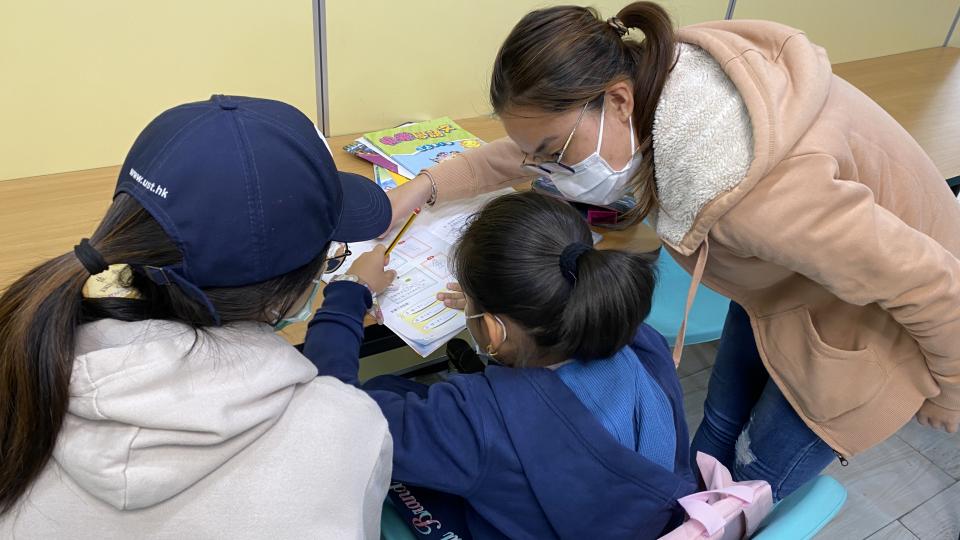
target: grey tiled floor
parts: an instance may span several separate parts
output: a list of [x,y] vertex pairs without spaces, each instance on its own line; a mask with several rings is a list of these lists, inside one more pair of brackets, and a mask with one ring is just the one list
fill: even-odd
[[[851,460],[849,466],[831,465],[825,472],[840,481],[848,490],[848,500],[841,512],[816,538],[827,540],[913,540],[957,540],[960,535],[960,435],[935,431],[911,422],[892,438]],[[717,345],[711,343],[687,347],[679,370],[684,396],[688,424],[692,433],[701,421],[707,384]]]

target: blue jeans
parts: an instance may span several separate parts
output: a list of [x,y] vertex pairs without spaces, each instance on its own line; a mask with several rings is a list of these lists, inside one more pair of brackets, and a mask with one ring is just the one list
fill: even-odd
[[729,468],[735,480],[765,480],[771,484],[774,500],[780,500],[816,476],[836,458],[835,452],[805,425],[769,376],[757,350],[748,314],[737,304],[731,302],[709,384],[703,419],[692,442],[693,464],[697,451],[712,455]]

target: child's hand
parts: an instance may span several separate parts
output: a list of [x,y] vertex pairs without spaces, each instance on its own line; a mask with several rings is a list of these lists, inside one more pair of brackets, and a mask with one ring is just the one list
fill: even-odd
[[459,284],[454,282],[455,283],[449,283],[445,286],[452,292],[442,292],[437,294],[437,299],[443,302],[445,306],[455,309],[464,310],[466,301],[465,296]]
[[371,252],[361,254],[351,266],[347,273],[355,275],[359,278],[370,288],[373,293],[378,294],[384,291],[393,281],[396,277],[396,271],[392,270],[385,270],[385,267],[388,262],[388,258],[385,254],[385,246],[381,245],[377,245]]

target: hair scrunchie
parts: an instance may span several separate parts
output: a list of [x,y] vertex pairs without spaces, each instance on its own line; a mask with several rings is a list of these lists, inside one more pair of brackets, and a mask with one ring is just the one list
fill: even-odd
[[574,242],[569,244],[565,247],[560,255],[559,262],[560,269],[563,276],[572,286],[576,283],[578,276],[578,260],[581,255],[586,252],[593,249],[592,245],[588,245],[581,242]]
[[89,239],[83,238],[79,244],[74,246],[74,253],[76,257],[81,263],[90,275],[97,275],[107,270],[109,266],[103,256],[89,243]]
[[628,33],[628,29],[624,23],[617,17],[611,17],[606,21],[608,25],[612,27],[618,34],[621,38]]

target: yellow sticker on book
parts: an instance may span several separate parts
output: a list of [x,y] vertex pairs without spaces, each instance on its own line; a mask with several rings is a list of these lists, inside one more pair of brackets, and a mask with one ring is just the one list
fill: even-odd
[[89,277],[83,287],[82,292],[83,298],[128,298],[135,299],[141,297],[139,292],[130,286],[133,277],[131,267],[126,264],[112,264],[103,272]]

